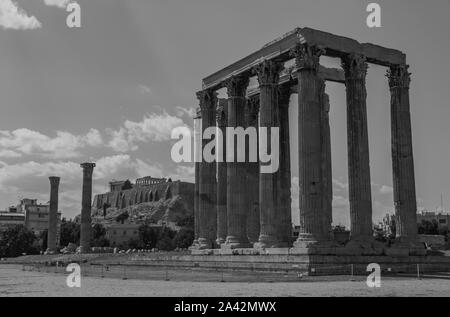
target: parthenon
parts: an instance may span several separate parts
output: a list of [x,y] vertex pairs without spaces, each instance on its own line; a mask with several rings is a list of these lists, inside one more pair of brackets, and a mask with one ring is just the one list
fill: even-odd
[[[425,255],[425,250],[417,245],[416,198],[409,98],[410,75],[405,54],[399,51],[371,44],[363,44],[351,39],[308,28],[297,28],[252,54],[205,78],[202,90],[197,93],[200,104],[198,115],[203,130],[213,126],[222,129],[226,127],[278,127],[280,131],[280,170],[272,175],[259,173],[259,163],[211,163],[203,161],[195,165],[196,184],[195,199],[195,239],[192,251],[248,249],[281,252],[288,249],[291,254],[340,255]],[[397,220],[397,242],[389,248],[374,241],[372,223],[372,205],[366,96],[366,77],[369,63],[386,66],[391,96],[392,156],[395,209]],[[350,216],[351,222],[351,241],[344,247],[337,247],[331,239],[333,189],[332,191],[331,146],[329,115],[329,98],[325,91],[327,81],[345,84],[347,96],[347,126]],[[291,244],[291,171],[298,167],[300,194],[300,234],[298,240]],[[291,166],[290,155],[289,114],[290,96],[298,93],[298,126],[299,166]],[[319,64],[322,55],[341,59],[343,69],[328,69]],[[226,87],[228,100],[219,100],[217,91]],[[250,78],[256,75],[259,87],[248,89]],[[286,62],[294,59],[294,67],[286,67]],[[208,143],[203,139],[203,147]]]

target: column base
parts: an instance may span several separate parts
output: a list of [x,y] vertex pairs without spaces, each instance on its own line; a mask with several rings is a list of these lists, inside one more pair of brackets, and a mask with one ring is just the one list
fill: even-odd
[[228,250],[239,249],[243,249],[252,248],[252,244],[249,242],[242,239],[239,239],[235,237],[231,236],[229,236],[228,238],[227,236],[226,242],[221,245],[221,249]]
[[335,242],[326,240],[324,241],[308,240],[304,240],[304,236],[298,239],[300,240],[295,241],[293,247],[290,251],[290,254],[297,255],[336,255],[336,248],[339,246]]
[[254,248],[260,250],[275,248],[279,249],[284,248],[288,248],[290,245],[286,242],[282,242],[274,236],[265,235],[261,235],[259,239],[259,241],[254,244]]
[[226,243],[226,238],[218,238],[216,241],[216,242],[219,247],[220,249],[222,245]]
[[364,237],[365,238],[358,238],[350,240],[345,246],[336,249],[336,255],[351,255],[370,256],[383,255],[385,247],[382,243],[375,241],[372,237],[368,238]]
[[427,251],[425,248],[425,246],[417,242],[406,239],[399,239],[393,243],[390,247],[385,247],[385,254],[389,256],[427,256]]

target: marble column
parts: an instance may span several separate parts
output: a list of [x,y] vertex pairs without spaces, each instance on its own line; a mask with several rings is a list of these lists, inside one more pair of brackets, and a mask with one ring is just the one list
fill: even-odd
[[[259,159],[258,162],[247,162],[247,176],[247,202],[248,206],[247,208],[248,212],[247,227],[248,238],[251,244],[258,242],[260,233],[260,216],[259,193]],[[248,99],[246,104],[245,113],[245,120],[246,128],[254,128],[258,133],[259,101],[259,96],[257,95]],[[246,157],[249,158],[249,141],[246,144]],[[258,142],[258,140],[248,140],[252,142]]]
[[[260,224],[261,222],[259,242],[256,245],[257,248],[275,248],[288,247],[287,243],[280,241],[280,220],[278,171],[273,173],[260,173]],[[283,67],[282,63],[267,60],[261,63],[256,69],[260,90],[260,128],[266,128],[268,137],[267,140],[268,153],[272,153],[271,144],[271,128],[280,128],[280,122],[278,100],[278,88],[280,73]]]
[[413,243],[417,242],[418,233],[417,222],[417,207],[412,139],[410,105],[409,95],[410,79],[410,74],[408,71],[409,66],[405,65],[392,66],[388,72],[389,84],[391,92],[391,117],[393,174],[394,194],[396,217],[396,234],[400,242]]
[[342,66],[345,72],[347,96],[348,169],[349,173],[349,189],[351,224],[351,236],[352,244],[358,244],[365,249],[373,238],[372,209],[371,186],[369,148],[367,117],[367,109],[366,100],[367,96],[366,87],[366,78],[368,66],[365,56],[355,54],[351,54],[343,58]]
[[80,245],[80,253],[90,253],[91,228],[91,215],[92,193],[92,179],[93,171],[96,165],[97,164],[91,163],[84,163],[80,165],[83,169],[82,199],[81,222]]
[[50,197],[49,218],[48,225],[47,248],[47,253],[57,253],[57,237],[58,215],[58,193],[60,181],[60,177],[50,177]]
[[291,191],[291,158],[290,141],[289,110],[290,100],[292,93],[292,83],[290,82],[279,86],[279,96],[278,100],[280,116],[280,168],[278,173],[279,179],[279,192],[280,224],[280,241],[290,244],[292,241],[292,219],[291,206],[292,202]]
[[[199,236],[198,243],[199,249],[211,249],[215,247],[217,235],[217,214],[216,205],[217,197],[216,162],[206,162],[203,156],[200,169],[199,202]],[[217,96],[216,91],[201,91],[198,95],[200,101],[200,105],[202,120],[202,135],[207,128],[216,127],[216,118]],[[202,150],[207,144],[211,142],[211,140],[203,140]]]
[[226,148],[226,130],[227,126],[228,100],[224,99],[220,99],[217,111],[217,125],[222,134],[222,150],[219,155],[221,156],[217,163],[217,244],[220,246],[226,242],[228,232],[227,227],[227,166],[226,157],[227,153]]
[[[237,140],[234,140],[234,148],[230,148],[227,144],[227,151],[234,151],[234,158],[233,162],[228,162],[227,174],[228,178],[227,189],[227,212],[228,234],[226,243],[222,247],[231,249],[242,248],[246,248],[250,247],[247,234],[247,219],[248,213],[246,199],[246,163],[238,162],[237,157]],[[233,128],[243,128],[245,125],[244,111],[246,102],[246,91],[249,83],[249,79],[248,75],[239,75],[233,77],[227,81],[226,85],[229,99],[228,104],[228,127]],[[230,139],[227,139],[227,143],[230,143]]]
[[[200,224],[199,215],[200,214],[199,207],[199,196],[200,178],[200,174],[201,162],[195,160],[195,178],[194,201],[194,240],[192,248],[196,249],[198,245],[199,231],[199,222]],[[200,109],[197,109],[197,114],[194,120],[197,125],[201,118],[201,113]],[[201,131],[197,130],[193,132],[199,135],[195,135],[195,140],[201,141]],[[200,157],[199,153],[195,153],[195,158]],[[198,151],[197,146],[193,151]],[[199,126],[200,128],[200,123]]]
[[329,96],[325,92],[325,81],[322,90],[321,98],[322,112],[322,160],[324,192],[324,197],[323,195],[324,203],[324,218],[323,216],[324,223],[324,227],[328,229],[328,238],[331,239],[332,221],[333,223],[332,211],[333,193],[332,170],[331,138],[330,126],[329,117],[330,107]]
[[298,240],[293,244],[296,249],[309,251],[314,246],[318,246],[320,242],[328,241],[328,228],[324,227],[324,218],[326,217],[324,206],[325,187],[323,173],[323,145],[322,133],[323,135],[322,107],[321,103],[323,91],[323,79],[320,78],[318,73],[320,57],[323,53],[317,46],[303,45],[299,45],[293,52],[295,57],[299,83],[298,92],[299,118],[299,183],[300,193],[299,197],[300,213],[300,232]]

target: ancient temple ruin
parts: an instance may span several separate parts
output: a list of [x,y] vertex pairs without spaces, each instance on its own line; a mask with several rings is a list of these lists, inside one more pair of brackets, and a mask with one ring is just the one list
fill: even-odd
[[[292,254],[367,255],[424,255],[425,250],[417,245],[416,201],[409,98],[410,75],[405,54],[399,51],[371,44],[363,44],[351,39],[308,28],[298,28],[254,53],[203,79],[203,90],[197,93],[200,103],[199,117],[203,130],[209,127],[280,127],[280,170],[273,174],[259,174],[259,163],[209,163],[204,161],[196,164],[195,211],[195,239],[192,251],[216,249],[226,250],[255,248],[261,250],[288,250]],[[391,94],[392,151],[395,207],[397,219],[397,243],[389,248],[376,243],[373,238],[371,185],[366,95],[366,77],[369,63],[386,67]],[[329,99],[324,90],[328,81],[345,84],[347,94],[347,122],[351,240],[346,247],[337,247],[330,239],[332,219],[332,181],[329,112]],[[290,96],[298,93],[299,166],[290,166],[289,118]],[[299,239],[291,244],[291,168],[299,169],[300,205],[299,211],[301,226]],[[342,59],[342,69],[329,69],[320,65],[321,55]],[[228,100],[218,100],[217,90],[227,88]],[[259,84],[256,88],[248,89],[250,78],[256,75]],[[286,67],[286,63],[293,59],[294,67]]]

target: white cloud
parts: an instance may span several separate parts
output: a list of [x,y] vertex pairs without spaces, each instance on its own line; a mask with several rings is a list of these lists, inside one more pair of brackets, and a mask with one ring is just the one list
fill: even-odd
[[67,8],[68,4],[72,2],[72,0],[44,0],[45,4],[48,6],[55,6],[63,9]]
[[0,146],[6,150],[12,151],[28,155],[41,155],[48,158],[61,159],[71,158],[80,156],[79,149],[89,146],[99,146],[104,142],[98,130],[92,129],[85,135],[74,135],[68,132],[62,131],[57,131],[55,137],[50,137],[39,132],[24,128],[11,131],[0,131]]
[[138,88],[141,94],[151,94],[152,92],[151,88],[145,85],[142,84],[138,86]]
[[19,153],[11,150],[0,150],[0,158],[17,158],[22,156],[23,155]]
[[194,108],[189,108],[179,107],[180,106],[176,107],[176,113],[178,117],[181,117],[186,116],[190,118],[194,118],[196,115],[196,109]]
[[185,125],[182,119],[170,115],[165,112],[161,114],[156,114],[146,115],[142,121],[136,122],[127,120],[121,128],[117,131],[111,130],[108,131],[112,138],[109,142],[108,145],[116,151],[124,153],[130,151],[134,151],[138,149],[137,143],[142,142],[142,143],[151,141],[158,142],[166,141],[170,140],[172,130],[178,127]]
[[33,29],[37,29],[41,27],[41,23],[33,16],[29,16],[22,8],[18,7],[17,3],[10,0],[0,0],[0,25],[5,29],[26,30]]

